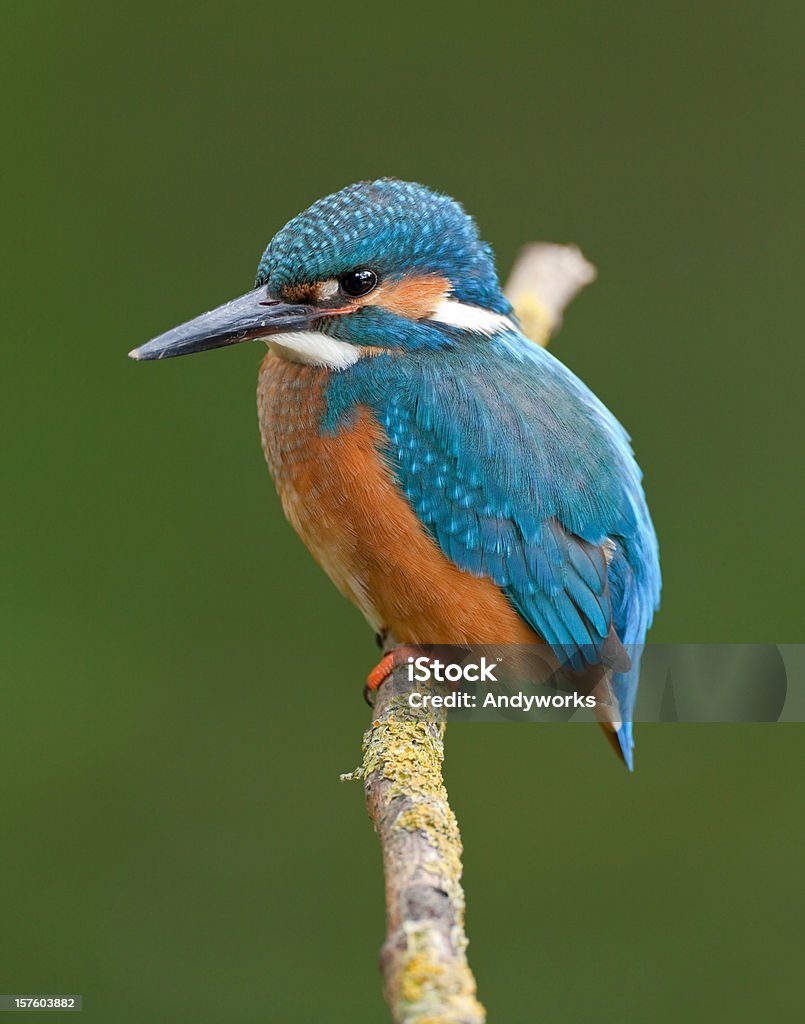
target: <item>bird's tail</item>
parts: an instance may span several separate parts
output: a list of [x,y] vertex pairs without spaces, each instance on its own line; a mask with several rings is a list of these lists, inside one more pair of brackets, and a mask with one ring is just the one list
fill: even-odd
[[595,716],[616,754],[623,762],[631,773],[634,769],[633,757],[634,743],[631,717],[633,700],[629,700],[628,695],[631,689],[631,676],[639,670],[639,660],[637,666],[632,666],[628,672],[624,673],[607,674],[593,690],[596,700]]
[[633,756],[634,744],[632,724],[629,720],[621,723],[599,722],[607,738],[610,742],[616,754],[623,762],[631,773],[634,769],[634,760]]

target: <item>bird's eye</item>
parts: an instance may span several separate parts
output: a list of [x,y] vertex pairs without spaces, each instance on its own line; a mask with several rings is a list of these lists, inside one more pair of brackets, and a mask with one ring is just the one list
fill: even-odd
[[339,281],[342,291],[347,295],[353,297],[359,297],[367,294],[375,288],[378,282],[378,275],[373,271],[366,268],[362,268],[350,272],[340,277]]

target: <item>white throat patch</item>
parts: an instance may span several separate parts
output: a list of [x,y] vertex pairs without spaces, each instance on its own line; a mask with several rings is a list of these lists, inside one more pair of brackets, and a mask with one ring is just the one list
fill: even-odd
[[361,357],[360,347],[329,337],[325,334],[315,331],[297,331],[277,334],[265,339],[270,350],[290,361],[337,370],[342,370],[356,363]]
[[514,325],[508,316],[487,310],[481,307],[462,303],[456,300],[446,298],[441,301],[429,319],[441,323],[488,336],[514,329]]

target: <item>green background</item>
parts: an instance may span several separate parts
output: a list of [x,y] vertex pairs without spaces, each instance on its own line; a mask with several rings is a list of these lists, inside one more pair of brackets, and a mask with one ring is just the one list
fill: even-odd
[[[367,714],[360,686],[377,653],[361,617],[336,594],[284,522],[258,446],[254,401],[259,344],[160,365],[133,365],[125,352],[166,328],[248,289],[264,243],[298,209],[353,180],[387,174],[419,180],[458,196],[477,217],[505,272],[521,242],[534,238],[577,241],[600,269],[600,280],[574,304],[553,349],[601,395],[633,433],[661,541],[666,588],[656,641],[794,641],[802,639],[801,192],[801,4],[787,3],[440,5],[94,4],[4,1],[0,10],[0,104],[3,112],[2,401],[2,743],[0,747],[0,992],[83,992],[87,1022],[384,1021],[376,959],[383,932],[381,863],[357,786],[337,782],[357,762]],[[636,774],[629,778],[591,727],[456,726],[448,737],[447,779],[465,838],[471,962],[492,1022],[801,1020],[802,728],[795,726],[640,726]]]

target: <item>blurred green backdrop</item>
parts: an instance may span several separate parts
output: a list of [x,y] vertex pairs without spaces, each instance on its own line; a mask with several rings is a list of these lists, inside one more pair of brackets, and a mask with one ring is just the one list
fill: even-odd
[[[360,685],[377,652],[365,625],[324,578],[284,522],[258,446],[254,394],[260,345],[155,366],[130,364],[125,352],[158,332],[249,288],[260,251],[273,232],[310,201],[356,179],[393,173],[457,195],[477,217],[505,272],[521,242],[534,238],[577,241],[600,269],[599,282],[574,305],[554,349],[606,400],[634,434],[663,548],[664,606],[652,636],[659,641],[794,641],[802,638],[801,168],[798,164],[803,6],[788,3],[544,4],[504,8],[165,3],[127,5],[5,0],[0,10],[3,129],[3,507],[0,992],[83,992],[88,1022],[384,1021],[376,961],[383,932],[381,864],[357,787],[336,780],[356,764],[367,715]],[[640,727],[636,776],[626,775],[596,731],[582,727],[455,727],[448,738],[448,782],[465,837],[471,959],[492,1022],[801,1020],[802,730],[796,727]]]

